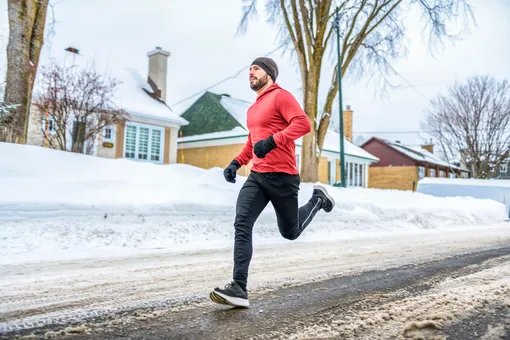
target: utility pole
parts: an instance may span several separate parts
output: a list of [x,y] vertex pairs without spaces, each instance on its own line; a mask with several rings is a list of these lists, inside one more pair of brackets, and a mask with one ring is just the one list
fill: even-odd
[[341,186],[345,188],[346,186],[345,166],[344,143],[344,131],[343,110],[342,97],[341,74],[341,70],[342,66],[341,59],[340,31],[340,23],[339,8],[337,5],[336,9],[336,13],[334,23],[334,27],[336,32],[337,40],[337,57],[338,61],[337,72],[338,90],[339,102],[339,114],[340,136],[340,176]]

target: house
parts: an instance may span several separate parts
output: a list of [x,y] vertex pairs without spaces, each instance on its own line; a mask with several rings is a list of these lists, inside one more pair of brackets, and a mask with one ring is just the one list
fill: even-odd
[[[239,154],[247,141],[248,131],[246,124],[246,115],[251,103],[246,101],[233,98],[227,94],[217,94],[207,91],[180,115],[190,123],[182,127],[178,141],[178,162],[192,165],[203,168],[219,167],[224,168]],[[352,111],[349,107],[344,113],[345,124],[344,150],[345,154],[347,182],[349,186],[368,187],[368,169],[370,164],[379,159],[352,143]],[[340,180],[339,151],[340,137],[338,133],[330,130],[326,135],[322,153],[319,164],[319,181],[328,184],[335,184]],[[299,170],[300,165],[302,137],[296,141],[296,161]],[[251,162],[247,166],[243,166],[238,173],[244,176],[248,176],[251,166]]]
[[446,162],[434,154],[433,145],[431,144],[424,145],[420,148],[415,148],[404,145],[398,141],[394,142],[374,137],[373,137],[360,146],[365,150],[379,158],[380,160],[371,164],[369,174],[369,182],[371,188],[408,190],[415,190],[419,180],[426,177],[446,177],[451,178],[468,177],[468,170],[456,164]]
[[[116,109],[124,109],[130,117],[125,122],[106,127],[89,145],[90,150],[85,151],[86,145],[80,146],[78,151],[105,158],[123,158],[157,164],[167,164],[176,163],[177,157],[177,139],[179,128],[189,123],[170,109],[166,103],[166,95],[167,64],[170,53],[158,47],[147,53],[148,61],[148,68],[145,75],[132,68],[103,63],[80,54],[79,50],[73,46],[64,50],[62,58],[64,65],[75,65],[82,67],[93,62],[98,72],[103,72],[115,78],[119,83],[113,100]],[[30,115],[27,144],[43,146],[47,145],[46,126],[48,131],[48,138],[52,138],[56,131],[55,127],[56,123],[53,117],[45,117],[45,113],[38,111],[33,104]],[[73,135],[78,129],[80,122],[76,121],[67,122],[72,127],[67,130],[67,150],[71,150]]]
[[509,180],[510,178],[510,159],[506,159],[505,161],[501,162],[499,167],[493,170],[492,179],[502,179]]

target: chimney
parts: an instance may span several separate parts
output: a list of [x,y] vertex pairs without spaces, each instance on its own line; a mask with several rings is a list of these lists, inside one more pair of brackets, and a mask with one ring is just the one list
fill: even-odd
[[149,58],[148,83],[153,88],[154,92],[166,102],[166,94],[167,72],[167,67],[168,57],[170,56],[170,52],[164,50],[160,47],[156,47],[155,49],[147,53],[147,55]]
[[345,138],[352,142],[353,134],[353,126],[352,128],[353,120],[353,111],[351,110],[350,105],[347,105],[346,108],[343,113],[344,133]]
[[431,139],[429,144],[427,144],[421,145],[421,148],[431,153],[433,153],[434,145],[432,142],[432,139]]

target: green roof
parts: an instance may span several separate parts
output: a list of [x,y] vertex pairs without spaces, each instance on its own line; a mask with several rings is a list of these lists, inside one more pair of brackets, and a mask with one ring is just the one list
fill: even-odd
[[181,127],[182,135],[184,137],[216,132],[229,131],[237,127],[242,127],[237,121],[220,103],[221,96],[210,92],[205,92],[198,100],[181,115],[181,117],[187,120],[189,124]]

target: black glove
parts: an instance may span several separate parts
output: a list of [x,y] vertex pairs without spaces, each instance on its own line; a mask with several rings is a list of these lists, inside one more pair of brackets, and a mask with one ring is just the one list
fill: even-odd
[[254,145],[254,151],[255,155],[259,158],[264,158],[266,155],[268,153],[275,148],[276,148],[276,144],[274,141],[273,136],[271,136],[264,140],[261,140]]
[[236,179],[236,174],[237,170],[242,166],[238,163],[238,161],[234,159],[229,165],[228,167],[224,169],[224,176],[227,182],[234,183],[236,182],[235,177]]

